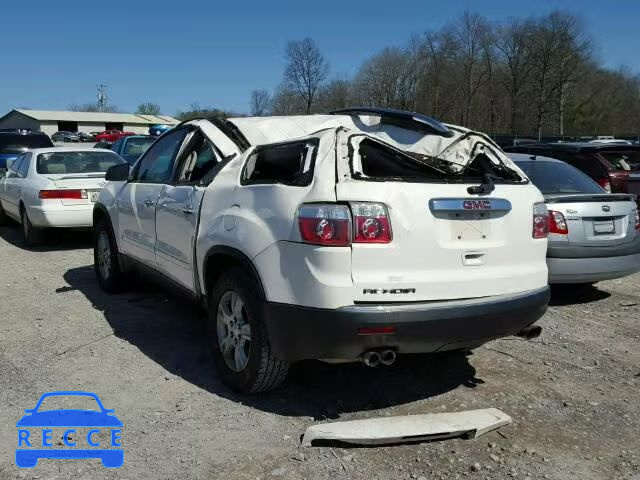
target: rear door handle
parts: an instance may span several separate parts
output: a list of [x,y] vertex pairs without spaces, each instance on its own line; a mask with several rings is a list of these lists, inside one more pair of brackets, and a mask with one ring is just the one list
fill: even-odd
[[189,208],[185,208],[181,211],[186,215],[190,215],[194,213],[194,210]]
[[145,207],[150,207],[155,206],[155,202],[152,200],[148,199],[143,202],[143,203]]

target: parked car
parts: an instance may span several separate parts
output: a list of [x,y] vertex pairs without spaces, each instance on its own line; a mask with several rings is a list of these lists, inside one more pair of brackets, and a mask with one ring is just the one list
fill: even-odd
[[57,142],[80,142],[80,137],[76,132],[64,131],[56,131],[51,137],[52,141]]
[[549,283],[592,283],[602,280],[622,277],[640,271],[640,217],[635,201],[635,195],[608,193],[584,173],[562,161],[549,158],[524,154],[509,154],[512,158],[544,195],[549,212],[550,223],[547,262],[549,270]]
[[155,125],[151,125],[149,128],[149,135],[154,136],[159,136],[173,128],[172,126],[164,124],[157,124]]
[[491,339],[515,334],[536,335],[540,327],[529,327],[545,313],[549,294],[546,262],[548,217],[542,194],[488,136],[458,127],[449,127],[422,115],[393,110],[364,108],[344,110],[331,115],[189,121],[166,133],[153,144],[133,166],[112,166],[94,209],[96,276],[101,287],[110,293],[124,287],[123,277],[138,266],[159,274],[178,289],[207,305],[211,340],[221,378],[234,389],[250,393],[271,389],[284,380],[290,362],[306,359],[361,360],[366,366],[390,365],[399,354],[475,348]]
[[30,148],[35,148],[52,147],[54,146],[51,140],[46,134],[39,132],[29,132],[23,131],[19,132],[11,131],[0,132],[0,171],[4,174],[7,168],[6,163],[9,160],[13,160]]
[[572,165],[582,171],[598,183],[606,192],[640,194],[640,146],[621,144],[591,143],[552,143],[550,144],[542,144],[506,147],[503,149],[507,152],[516,153],[526,153],[544,156],[562,160]]
[[106,141],[101,141],[94,144],[93,148],[102,149],[111,149],[113,143]]
[[91,227],[93,206],[103,185],[106,170],[110,167],[124,162],[119,156],[108,150],[101,150],[78,147],[33,148],[12,161],[6,175],[0,181],[0,223],[6,222],[8,217],[21,223],[26,241],[29,245],[36,245],[43,242],[43,229],[49,227]]
[[78,137],[81,142],[94,142],[96,137],[92,134],[87,132],[77,132]]
[[113,143],[122,137],[136,134],[133,132],[125,132],[117,130],[109,130],[95,135],[95,141],[98,142],[105,141]]
[[125,161],[131,165],[133,165],[138,158],[147,150],[156,139],[155,137],[145,136],[129,136],[118,139],[111,147],[111,150],[121,156]]

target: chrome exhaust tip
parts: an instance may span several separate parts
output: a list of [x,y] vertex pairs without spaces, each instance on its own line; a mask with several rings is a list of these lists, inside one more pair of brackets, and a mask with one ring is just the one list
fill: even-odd
[[534,339],[540,336],[542,331],[542,327],[537,325],[535,326],[530,326],[523,329],[515,335],[524,338],[528,340]]
[[397,356],[396,352],[393,350],[384,350],[379,354],[380,362],[382,365],[389,366],[395,363]]
[[361,361],[368,367],[374,368],[375,367],[379,366],[380,362],[380,355],[375,351],[369,351],[361,355]]

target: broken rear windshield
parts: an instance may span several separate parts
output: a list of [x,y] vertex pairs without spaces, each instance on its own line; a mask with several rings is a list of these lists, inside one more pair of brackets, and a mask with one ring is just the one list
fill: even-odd
[[402,151],[366,137],[357,146],[358,156],[352,156],[352,176],[357,179],[414,181],[419,182],[440,182],[444,181],[461,182],[476,181],[488,173],[495,181],[520,182],[524,180],[517,172],[504,164],[494,156],[489,156],[484,150],[483,146],[478,144],[473,153],[473,159],[465,164],[452,162],[444,159],[415,153]]

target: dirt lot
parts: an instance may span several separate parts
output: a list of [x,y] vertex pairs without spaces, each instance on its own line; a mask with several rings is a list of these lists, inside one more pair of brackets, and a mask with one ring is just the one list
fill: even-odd
[[[0,468],[0,479],[26,478],[219,479],[499,479],[640,479],[640,275],[597,284],[595,288],[555,290],[549,311],[541,321],[543,336],[531,342],[513,338],[493,342],[469,355],[456,354],[403,358],[392,368],[372,370],[360,365],[326,365],[315,361],[297,365],[282,388],[270,394],[251,397],[238,396],[224,387],[216,377],[197,308],[142,281],[134,292],[111,297],[99,290],[94,278],[90,235],[74,232],[53,235],[48,246],[32,251],[23,246],[19,228],[1,227],[0,232]],[[17,442],[16,422],[27,408],[32,408],[42,393],[54,390],[85,390],[97,393],[123,422],[124,467],[105,470],[98,460],[41,460],[35,469],[19,469],[12,463]],[[309,424],[328,420],[449,411],[493,406],[513,416],[514,424],[475,440],[454,440],[379,448],[299,447],[300,436]]]

